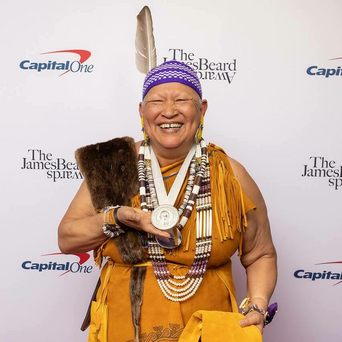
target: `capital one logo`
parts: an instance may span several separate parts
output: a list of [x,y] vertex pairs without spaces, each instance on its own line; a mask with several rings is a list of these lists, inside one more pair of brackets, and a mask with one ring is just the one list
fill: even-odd
[[[309,67],[308,66],[306,73],[311,76],[322,76],[325,78],[329,78],[333,76],[342,76],[342,70],[341,66],[321,66],[313,65]],[[334,58],[328,59],[331,61],[342,60],[342,57],[336,57],[338,58]]]
[[[51,55],[56,56],[56,53],[60,58],[60,54],[67,54],[68,59],[63,61],[57,61],[52,59],[47,61],[32,61],[27,59],[22,61],[19,65],[22,70],[29,71],[35,71],[39,73],[44,72],[58,70],[64,71],[58,76],[62,76],[70,72],[73,73],[92,73],[94,66],[93,64],[84,64],[91,57],[91,52],[87,50],[75,49],[71,50],[64,50],[45,52],[39,55]],[[76,55],[75,59],[70,59],[70,54],[74,54]]]
[[69,258],[72,256],[78,258],[78,261],[70,260],[66,262],[60,262],[51,260],[44,262],[34,262],[30,260],[24,261],[21,266],[24,270],[28,270],[41,272],[52,271],[64,271],[59,275],[62,276],[68,273],[83,273],[88,274],[92,272],[94,266],[84,265],[90,258],[90,253],[82,253],[78,254],[78,253],[67,255],[60,253],[51,253],[49,254],[45,254],[41,257],[48,257],[61,256],[65,256]]
[[[332,285],[335,286],[342,283],[342,272],[334,272],[330,270],[317,271],[319,270],[314,271],[310,270],[310,271],[302,269],[299,269],[294,272],[294,277],[298,279],[306,279],[310,280],[314,282],[318,280],[324,281],[339,280]],[[330,262],[326,262],[315,264],[318,265],[333,265],[337,266],[342,265],[342,261],[334,261]]]

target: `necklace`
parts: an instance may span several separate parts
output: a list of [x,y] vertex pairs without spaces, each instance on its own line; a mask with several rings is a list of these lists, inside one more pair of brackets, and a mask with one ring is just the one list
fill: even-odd
[[[210,172],[206,145],[203,139],[196,147],[196,159],[194,155],[191,161],[189,178],[183,202],[178,211],[180,216],[183,212],[183,216],[175,228],[180,232],[186,224],[190,216],[196,201],[196,248],[194,261],[186,275],[180,276],[175,276],[168,270],[165,255],[157,238],[153,234],[148,234],[148,251],[150,259],[152,263],[155,275],[160,288],[165,297],[172,301],[179,302],[183,301],[193,296],[196,292],[201,283],[206,270],[211,250],[212,218],[211,196],[210,183]],[[149,146],[143,142],[139,150],[138,167],[141,207],[143,211],[151,211],[158,208],[158,200],[155,189],[151,167],[151,159]],[[196,161],[200,161],[200,165],[196,167]]]
[[182,237],[178,228],[174,228],[178,223],[182,210],[177,210],[174,205],[179,193],[187,173],[190,164],[195,158],[196,145],[194,144],[187,155],[168,194],[166,192],[163,179],[158,161],[152,146],[150,146],[151,154],[151,160],[152,178],[149,177],[150,188],[156,189],[152,194],[153,198],[156,194],[157,199],[153,199],[153,203],[158,203],[158,205],[154,207],[151,217],[152,224],[157,228],[161,230],[165,230],[170,234],[171,238],[165,238],[157,237],[157,241],[163,248],[173,248],[178,247],[181,243]]

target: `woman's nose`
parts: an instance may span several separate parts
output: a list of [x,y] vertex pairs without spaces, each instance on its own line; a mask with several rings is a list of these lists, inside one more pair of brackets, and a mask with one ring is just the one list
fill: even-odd
[[166,100],[165,105],[163,112],[163,116],[168,117],[166,118],[171,118],[179,114],[179,112],[176,106],[174,101],[167,101]]

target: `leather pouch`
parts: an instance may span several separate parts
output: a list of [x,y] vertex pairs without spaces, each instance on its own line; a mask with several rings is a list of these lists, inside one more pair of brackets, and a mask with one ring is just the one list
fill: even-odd
[[262,342],[262,335],[259,329],[255,326],[241,327],[238,322],[246,317],[239,313],[215,311],[209,311],[201,310],[194,313],[185,327],[182,334],[179,339],[179,342],[199,342],[197,341],[206,342]]

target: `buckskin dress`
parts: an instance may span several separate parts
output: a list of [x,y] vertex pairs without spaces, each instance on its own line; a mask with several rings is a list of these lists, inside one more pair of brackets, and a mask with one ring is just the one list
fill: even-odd
[[[140,342],[165,341],[178,341],[184,327],[194,312],[198,310],[214,310],[230,312],[236,312],[235,290],[231,267],[231,256],[238,250],[241,255],[243,233],[247,226],[246,213],[255,207],[242,190],[238,180],[234,177],[233,172],[226,155],[222,149],[210,143],[208,149],[211,178],[211,190],[213,213],[212,251],[208,263],[208,267],[202,282],[194,296],[182,302],[174,302],[167,299],[160,289],[155,277],[152,265],[146,262],[147,270],[143,291],[143,300],[141,308],[140,331]],[[99,293],[104,289],[106,293],[106,303],[108,307],[108,342],[134,342],[134,330],[132,319],[129,290],[131,265],[125,264],[121,258],[113,241],[109,238],[95,253],[97,261],[107,258],[107,262],[103,268],[101,275],[101,287]],[[196,216],[194,210],[182,232],[183,239],[181,245],[176,249],[164,252],[170,272],[176,275],[185,275],[194,261],[196,232]],[[183,161],[162,168],[166,192],[170,190]],[[177,208],[181,205],[187,181],[185,181],[175,204]],[[131,207],[140,208],[139,192],[131,199]],[[147,250],[143,251],[148,259]]]

